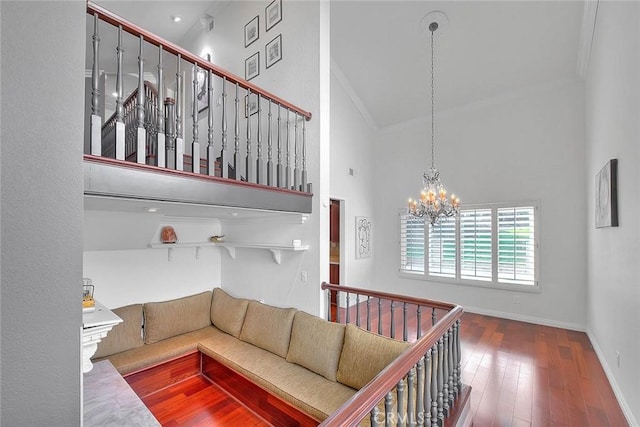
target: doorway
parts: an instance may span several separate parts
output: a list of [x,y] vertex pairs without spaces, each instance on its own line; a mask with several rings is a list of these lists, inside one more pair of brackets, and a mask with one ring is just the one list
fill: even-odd
[[[330,202],[330,263],[329,267],[330,271],[330,284],[340,285],[340,263],[341,259],[340,246],[340,232],[341,228],[340,224],[341,216],[341,200],[331,199]],[[335,318],[337,306],[337,292],[333,291],[332,290],[330,299],[331,309],[331,314],[332,318]]]

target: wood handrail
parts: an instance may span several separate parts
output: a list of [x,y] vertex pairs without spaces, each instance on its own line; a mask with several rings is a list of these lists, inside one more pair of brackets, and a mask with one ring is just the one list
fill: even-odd
[[438,309],[447,310],[451,310],[458,306],[457,305],[449,303],[400,295],[365,289],[331,284],[324,282],[320,285],[322,290],[327,290],[352,293],[369,296],[382,299],[391,300],[398,302],[405,302],[411,304],[426,306]]
[[445,316],[428,330],[424,335],[383,370],[349,400],[342,405],[330,416],[319,425],[323,426],[357,426],[361,420],[365,418],[384,396],[397,385],[428,351],[463,314],[462,306],[455,305]]
[[121,25],[123,30],[138,37],[143,36],[144,40],[156,46],[162,46],[165,51],[178,55],[187,61],[200,67],[211,71],[220,77],[225,77],[231,83],[236,84],[245,89],[250,89],[252,93],[258,93],[263,97],[272,101],[304,117],[307,121],[311,119],[312,114],[245,80],[231,73],[156,35],[136,25],[90,1],[87,1],[87,13],[100,16],[99,18],[117,27]]

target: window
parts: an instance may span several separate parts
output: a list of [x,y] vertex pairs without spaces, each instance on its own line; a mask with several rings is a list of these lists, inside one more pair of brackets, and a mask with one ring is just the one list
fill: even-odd
[[435,226],[429,225],[428,252],[428,259],[429,273],[432,275],[455,278],[456,274],[456,220],[454,216],[440,220]]
[[511,287],[521,285],[528,287],[537,285],[537,243],[536,239],[537,217],[537,207],[535,202],[521,205],[511,204],[489,205],[480,205],[460,210],[459,218],[452,217],[442,219],[433,227],[422,219],[414,218],[405,213],[400,215],[400,271],[420,276],[437,278],[443,281],[485,286]]
[[534,207],[521,207],[517,208],[498,208],[498,281],[527,284],[533,284],[534,278],[534,258],[535,252],[534,233],[535,229],[534,220]]
[[492,213],[491,209],[472,209],[468,210],[461,210],[460,217],[460,255],[461,259],[460,274],[461,278],[467,279],[488,280],[492,280]]
[[405,272],[412,272],[425,273],[424,264],[425,234],[424,221],[406,214],[400,216],[400,250],[401,254],[400,261],[401,264],[400,269]]

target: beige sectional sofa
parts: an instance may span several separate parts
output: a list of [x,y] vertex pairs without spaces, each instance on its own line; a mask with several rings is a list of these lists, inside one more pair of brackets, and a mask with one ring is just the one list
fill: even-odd
[[122,375],[136,372],[197,350],[243,375],[284,400],[319,420],[325,419],[407,348],[410,344],[383,337],[351,325],[332,323],[295,309],[274,307],[256,301],[232,297],[220,288],[215,288],[213,292],[209,291],[175,300],[132,305],[112,310],[124,320],[99,345],[93,360],[109,359]]

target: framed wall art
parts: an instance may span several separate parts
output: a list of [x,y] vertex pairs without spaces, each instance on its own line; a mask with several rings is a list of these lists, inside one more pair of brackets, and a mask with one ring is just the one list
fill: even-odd
[[245,80],[250,80],[259,75],[260,71],[259,58],[259,52],[257,52],[245,60]]
[[270,67],[282,59],[282,35],[279,35],[266,44],[265,48],[266,62],[266,68]]
[[244,35],[245,47],[247,47],[259,39],[259,17],[257,14],[250,22],[245,25],[244,30]]
[[367,217],[361,216],[356,216],[356,251],[355,258],[357,259],[371,257],[372,242],[371,240],[372,236],[372,224],[371,220]]
[[595,200],[595,224],[596,228],[609,227],[618,227],[617,174],[617,159],[612,159],[597,173],[595,185],[596,189]]
[[259,102],[257,93],[252,93],[245,96],[245,117],[248,117],[257,113],[259,108],[258,102],[259,104]]
[[282,20],[282,0],[273,0],[265,9],[265,13],[266,31],[268,31]]

